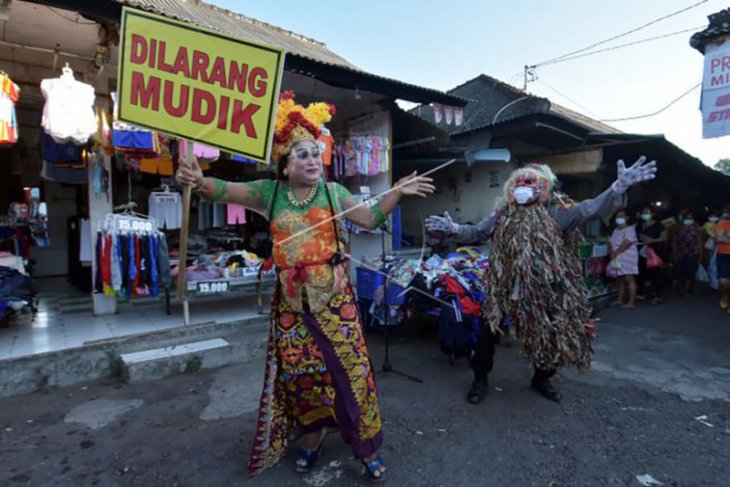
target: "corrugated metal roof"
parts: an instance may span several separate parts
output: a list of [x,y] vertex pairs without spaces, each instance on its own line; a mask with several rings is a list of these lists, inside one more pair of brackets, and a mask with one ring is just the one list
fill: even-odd
[[227,34],[232,36],[282,48],[291,53],[317,61],[360,71],[357,67],[335,53],[329,50],[324,43],[304,36],[198,0],[113,0],[117,3],[165,16]]
[[482,74],[448,91],[450,93],[470,100],[464,109],[464,123],[460,126],[446,124],[445,120],[438,124],[434,122],[433,108],[429,106],[416,107],[411,112],[453,135],[459,135],[501,124],[527,116],[537,114],[555,115],[592,131],[607,133],[621,133],[621,131],[568,108],[553,103],[548,99],[532,95],[509,84],[485,74]]
[[704,30],[693,34],[690,39],[690,46],[704,54],[705,46],[720,37],[730,35],[730,8],[725,9],[708,16],[709,26]]
[[[466,105],[466,101],[456,96],[447,94],[441,91],[423,87],[366,72],[327,48],[325,44],[316,40],[198,0],[111,0],[116,3],[139,9],[203,27],[232,36],[282,48],[287,52],[288,56],[294,55],[305,60],[344,70],[360,77],[385,86],[384,94],[417,102],[438,101],[458,106]],[[404,96],[397,96],[402,92]]]
[[569,120],[579,124],[593,131],[603,133],[619,134],[624,132],[620,130],[584,115],[578,112],[557,104],[551,103],[550,112],[558,115]]

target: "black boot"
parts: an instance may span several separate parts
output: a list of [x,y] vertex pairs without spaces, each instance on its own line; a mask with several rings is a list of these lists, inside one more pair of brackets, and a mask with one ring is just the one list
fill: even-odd
[[483,401],[487,394],[489,386],[488,385],[488,380],[485,376],[485,378],[478,378],[474,380],[470,389],[468,393],[467,399],[470,403],[474,404],[478,404]]
[[554,374],[554,371],[547,371],[535,368],[535,372],[532,378],[531,385],[532,388],[546,398],[554,402],[560,403],[561,397],[559,392],[552,383],[550,379]]

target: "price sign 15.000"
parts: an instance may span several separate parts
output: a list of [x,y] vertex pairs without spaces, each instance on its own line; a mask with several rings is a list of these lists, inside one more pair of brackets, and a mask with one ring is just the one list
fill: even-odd
[[118,229],[123,231],[144,232],[151,232],[154,230],[154,226],[153,222],[138,219],[116,218]]
[[230,285],[229,281],[202,281],[197,283],[197,292],[203,294],[210,294],[225,293],[230,290]]

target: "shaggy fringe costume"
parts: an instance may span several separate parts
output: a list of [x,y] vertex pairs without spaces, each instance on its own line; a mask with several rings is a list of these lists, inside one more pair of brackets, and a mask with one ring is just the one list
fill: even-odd
[[656,161],[645,163],[646,158],[642,156],[628,169],[622,160],[617,161],[618,177],[610,187],[595,197],[575,203],[556,191],[557,178],[548,165],[530,163],[513,171],[505,185],[504,194],[497,202],[495,211],[475,225],[456,225],[449,215],[428,217],[425,225],[431,230],[448,232],[450,239],[456,242],[491,241],[489,270],[486,277],[488,294],[483,310],[484,326],[480,332],[471,362],[475,379],[467,396],[468,401],[474,404],[481,402],[488,390],[488,376],[494,365],[494,346],[505,318],[510,318],[522,342],[524,351],[532,361],[535,369],[531,387],[549,400],[560,402],[560,394],[549,380],[560,366],[575,365],[581,370],[589,368],[592,356],[591,341],[594,329],[590,321],[590,309],[580,270],[582,266],[576,252],[578,226],[595,219],[607,219],[626,204],[626,192],[632,185],[653,179],[656,172]]
[[[524,206],[511,202],[504,207],[496,222],[490,253],[490,266],[487,277],[488,299],[484,317],[493,332],[497,332],[505,316],[510,317],[522,341],[524,351],[539,369],[554,370],[566,364],[576,365],[581,370],[589,368],[592,353],[591,344],[590,309],[586,292],[579,270],[581,266],[575,250],[577,231],[563,232],[542,204]],[[568,199],[554,194],[555,204],[564,205]]]

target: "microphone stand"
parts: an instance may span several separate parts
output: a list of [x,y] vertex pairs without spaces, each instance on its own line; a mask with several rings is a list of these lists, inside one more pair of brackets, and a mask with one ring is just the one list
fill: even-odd
[[389,329],[390,309],[388,296],[389,278],[390,269],[386,261],[385,235],[388,233],[386,224],[382,224],[380,228],[381,232],[381,254],[383,265],[383,271],[385,275],[384,288],[384,296],[383,301],[385,310],[384,315],[385,356],[382,371],[386,373],[390,372],[418,383],[424,382],[419,378],[394,369],[391,364],[389,350],[390,346],[389,335]]

